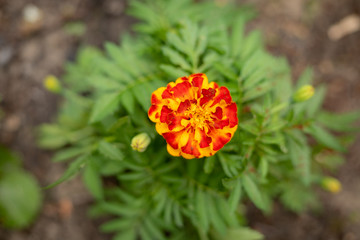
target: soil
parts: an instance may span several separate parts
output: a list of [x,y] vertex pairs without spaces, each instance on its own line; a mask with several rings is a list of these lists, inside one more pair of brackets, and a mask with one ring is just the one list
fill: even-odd
[[[25,168],[32,172],[43,187],[58,178],[65,169],[64,165],[50,162],[52,152],[39,149],[36,145],[36,127],[43,123],[50,122],[55,118],[60,99],[43,88],[42,81],[49,74],[61,76],[65,62],[73,59],[79,46],[89,44],[101,47],[105,41],[117,42],[121,33],[128,30],[134,20],[125,14],[126,2],[119,0],[68,0],[58,1],[36,0],[31,1],[23,0],[0,1],[0,94],[1,98],[0,107],[5,114],[0,123],[0,142],[20,154],[24,161]],[[337,113],[357,109],[360,105],[360,31],[350,33],[337,40],[329,39],[328,30],[346,16],[353,14],[360,15],[360,1],[356,0],[246,0],[245,2],[253,4],[258,12],[258,16],[250,25],[250,29],[259,29],[263,32],[268,48],[274,55],[286,57],[293,68],[294,80],[308,66],[314,67],[316,84],[326,83],[329,89],[324,107]],[[260,231],[270,240],[308,240],[353,240],[360,239],[360,160],[360,138],[358,137],[346,155],[347,161],[334,176],[342,182],[343,190],[335,195],[318,190],[324,209],[319,213],[309,211],[297,216],[276,204],[274,212],[271,216],[262,216],[254,207],[249,206],[248,214],[250,226]],[[97,229],[99,222],[88,217],[86,209],[93,202],[80,180],[76,178],[52,189],[44,191],[43,207],[36,221],[27,229],[20,231],[0,230],[0,239],[9,240],[86,240],[110,239],[109,235],[102,234]],[[30,3],[36,5],[41,11],[42,17],[41,21],[29,25],[23,22],[23,9]],[[63,26],[74,21],[79,21],[86,25],[85,35],[77,36],[69,34]]]

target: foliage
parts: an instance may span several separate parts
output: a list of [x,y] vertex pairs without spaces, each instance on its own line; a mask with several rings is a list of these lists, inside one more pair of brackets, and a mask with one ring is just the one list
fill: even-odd
[[0,214],[1,224],[9,228],[18,228],[16,229],[27,227],[33,220],[38,212],[41,205],[41,196],[40,189],[34,177],[21,168],[20,163],[20,159],[15,155],[3,147],[0,147]]
[[[296,85],[292,85],[290,68],[286,60],[272,56],[265,51],[260,32],[254,31],[244,34],[245,24],[255,14],[248,8],[229,5],[220,6],[215,3],[169,0],[131,0],[129,13],[141,21],[134,26],[137,36],[123,35],[120,44],[106,43],[104,51],[91,47],[84,47],[79,51],[76,61],[66,65],[66,73],[63,79],[65,88],[61,90],[64,100],[56,123],[43,125],[40,129],[39,145],[45,148],[58,149],[54,157],[55,162],[72,160],[63,177],[49,186],[53,186],[81,173],[85,184],[96,200],[91,212],[92,216],[112,215],[113,219],[101,226],[101,231],[114,233],[114,239],[227,239],[238,239],[249,240],[262,239],[262,235],[247,227],[242,204],[248,200],[265,213],[270,213],[273,199],[278,198],[286,207],[296,212],[303,211],[309,205],[316,205],[316,199],[311,190],[312,185],[319,183],[324,169],[330,168],[340,162],[346,146],[330,130],[341,132],[352,130],[351,124],[359,117],[359,113],[333,114],[321,109],[326,90],[324,86],[317,86],[315,95],[309,100],[302,102],[293,101],[293,94],[303,86],[311,84],[311,70],[304,71]],[[147,117],[152,92],[177,78],[198,72],[206,73],[209,79],[227,87],[238,106],[239,128],[230,142],[214,156],[204,159],[187,160],[170,156],[166,151],[166,144]],[[147,133],[153,140],[144,153],[134,151],[131,147],[132,138],[142,132]],[[313,138],[313,144],[309,144],[309,138]]]

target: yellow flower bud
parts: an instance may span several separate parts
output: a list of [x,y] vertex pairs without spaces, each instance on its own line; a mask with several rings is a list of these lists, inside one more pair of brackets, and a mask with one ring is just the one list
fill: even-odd
[[294,95],[293,98],[295,102],[301,102],[305,101],[309,99],[314,95],[315,91],[314,87],[311,85],[305,85],[303,86],[297,90]]
[[55,93],[59,93],[61,90],[61,86],[59,81],[56,77],[52,75],[48,75],[44,80],[44,82],[43,83],[45,88],[49,91]]
[[150,143],[151,141],[150,137],[145,133],[141,133],[132,138],[131,145],[132,149],[139,152],[144,152]]
[[332,193],[337,193],[341,191],[342,186],[340,182],[336,179],[331,177],[326,177],[322,179],[321,184],[322,188]]

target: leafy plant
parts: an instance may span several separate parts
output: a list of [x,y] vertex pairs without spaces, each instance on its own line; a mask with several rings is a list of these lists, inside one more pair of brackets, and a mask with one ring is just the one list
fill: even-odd
[[1,224],[9,228],[15,228],[17,229],[26,227],[32,223],[41,205],[41,194],[39,186],[34,177],[24,170],[21,167],[19,158],[8,150],[3,147],[0,147],[0,214]]
[[[270,213],[273,199],[278,198],[288,209],[298,212],[305,210],[309,205],[317,206],[317,200],[311,189],[314,184],[320,184],[324,169],[328,169],[342,161],[342,154],[346,148],[340,139],[329,130],[342,132],[354,129],[350,125],[359,118],[359,113],[333,114],[321,108],[326,91],[325,86],[317,86],[315,95],[300,92],[305,85],[311,85],[312,77],[311,70],[307,69],[293,86],[291,79],[291,70],[285,59],[275,57],[266,52],[260,32],[256,30],[245,34],[245,23],[254,15],[251,9],[230,4],[221,6],[208,2],[195,3],[191,1],[163,0],[149,1],[131,0],[129,13],[141,20],[134,26],[137,36],[123,35],[120,44],[106,43],[104,51],[91,47],[84,47],[79,51],[76,61],[67,64],[61,91],[64,100],[56,123],[43,125],[40,129],[39,145],[45,148],[58,149],[52,160],[56,162],[72,160],[62,178],[49,186],[55,186],[81,172],[85,184],[96,200],[90,212],[92,216],[112,215],[113,219],[101,226],[101,231],[114,233],[114,239],[239,239],[248,240],[263,239],[262,235],[246,226],[243,203],[248,200],[265,213]],[[232,140],[216,154],[208,158],[187,160],[173,157],[167,153],[165,140],[156,133],[154,124],[149,121],[147,112],[151,104],[151,94],[155,90],[178,78],[200,72],[206,73],[210,80],[228,88],[238,108],[239,126]],[[151,143],[143,153],[131,149],[132,138],[144,132],[151,138]]]

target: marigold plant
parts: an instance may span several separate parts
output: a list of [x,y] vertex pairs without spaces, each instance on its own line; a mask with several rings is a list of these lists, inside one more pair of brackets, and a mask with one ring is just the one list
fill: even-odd
[[246,226],[246,209],[252,204],[266,214],[271,214],[273,201],[278,201],[292,211],[299,212],[319,206],[313,187],[321,185],[326,172],[333,171],[341,164],[347,146],[342,138],[350,136],[355,128],[352,123],[360,117],[358,112],[335,114],[323,109],[322,104],[326,91],[324,86],[312,83],[312,71],[306,68],[294,85],[291,68],[285,59],[272,56],[265,49],[260,32],[256,30],[245,33],[245,23],[254,16],[252,9],[228,3],[183,0],[130,0],[128,12],[139,20],[133,27],[136,36],[123,35],[119,44],[106,42],[103,50],[92,47],[81,47],[75,61],[66,65],[59,94],[64,98],[56,123],[42,125],[39,131],[39,143],[42,147],[57,150],[53,158],[55,162],[71,160],[68,168],[60,179],[49,186],[54,186],[80,173],[85,185],[96,200],[90,211],[91,216],[107,216],[99,229],[114,234],[114,239],[129,240],[142,239],[213,240],[263,239],[262,234]]

